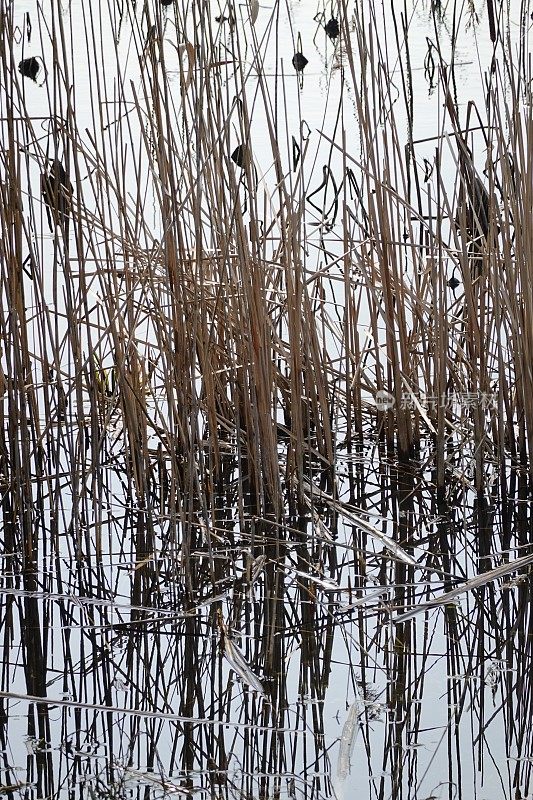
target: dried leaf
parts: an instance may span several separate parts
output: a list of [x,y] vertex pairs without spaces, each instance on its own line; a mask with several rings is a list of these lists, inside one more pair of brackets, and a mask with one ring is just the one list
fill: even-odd
[[[194,46],[189,42],[185,42],[179,46],[178,50],[180,59],[180,67],[182,78],[182,85],[185,92],[189,87],[192,80],[193,71],[196,59]],[[187,71],[184,70],[183,57],[186,52],[187,56]]]
[[404,549],[385,534],[384,534],[361,517],[357,516],[352,509],[345,504],[336,500],[326,493],[313,486],[308,482],[304,480],[304,486],[311,490],[312,494],[318,497],[332,509],[336,511],[342,516],[368,533],[382,542],[392,554],[400,560],[412,566],[419,566],[417,561],[410,556]]
[[349,707],[347,718],[344,724],[341,736],[339,752],[337,764],[337,777],[341,782],[345,780],[349,771],[349,762],[352,755],[358,728],[357,724],[358,710],[358,705],[356,701]]
[[259,10],[259,4],[258,0],[250,0],[250,20],[252,24],[254,24],[257,18]]
[[533,554],[531,554],[502,565],[466,581],[459,586],[455,588],[435,599],[418,605],[409,611],[393,617],[392,621],[398,624],[409,620],[418,614],[430,609],[445,605],[449,603],[455,598],[466,592],[476,589],[525,566],[533,563]]
[[224,655],[233,670],[238,674],[241,679],[253,689],[264,696],[265,694],[263,687],[258,677],[251,670],[244,656],[240,650],[226,634],[223,639],[223,649]]

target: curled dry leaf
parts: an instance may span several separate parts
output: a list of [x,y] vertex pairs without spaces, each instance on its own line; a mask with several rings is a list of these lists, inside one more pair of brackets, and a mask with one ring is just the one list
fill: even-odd
[[355,701],[349,708],[347,717],[342,730],[337,765],[337,777],[339,781],[344,781],[348,775],[350,758],[353,752],[357,730],[358,705]]
[[259,9],[259,4],[258,0],[250,0],[250,20],[253,25],[256,21],[258,15]]
[[[183,90],[188,89],[192,80],[193,71],[196,58],[194,45],[187,41],[178,46],[178,50],[180,61],[180,70]],[[183,59],[185,53],[187,57],[187,69],[185,69]]]

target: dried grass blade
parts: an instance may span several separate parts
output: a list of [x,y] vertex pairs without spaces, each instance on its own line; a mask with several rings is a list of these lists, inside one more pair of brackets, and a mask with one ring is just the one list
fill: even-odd
[[311,491],[312,495],[319,497],[321,501],[325,503],[332,509],[348,520],[362,529],[375,538],[379,539],[396,558],[412,566],[419,566],[418,562],[414,559],[399,545],[388,536],[357,515],[343,503],[335,500],[333,497],[311,485],[308,481],[304,481],[304,485],[306,489]]
[[292,574],[304,578],[322,588],[327,591],[333,591],[340,592],[344,590],[334,581],[330,579],[324,578],[320,578],[309,573],[303,571],[297,570],[292,570]]
[[253,25],[256,21],[258,16],[259,10],[259,4],[258,0],[250,0],[250,21]]
[[253,689],[262,695],[266,696],[264,689],[258,677],[251,670],[243,654],[230,638],[224,635],[223,643],[224,651],[224,655],[233,670],[238,674],[241,679]]
[[445,605],[457,597],[466,592],[474,590],[491,582],[507,575],[514,571],[533,563],[533,554],[531,554],[502,565],[464,582],[464,583],[435,599],[419,605],[407,612],[398,615],[392,618],[392,622],[400,624],[429,609]]
[[345,780],[349,771],[349,762],[354,748],[357,731],[358,703],[354,702],[349,708],[347,717],[342,730],[337,765],[337,778],[341,783]]

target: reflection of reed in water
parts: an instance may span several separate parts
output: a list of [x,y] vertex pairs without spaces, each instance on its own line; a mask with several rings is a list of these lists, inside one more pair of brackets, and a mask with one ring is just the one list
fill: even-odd
[[[23,573],[24,589],[27,593],[20,609],[21,644],[23,653],[27,692],[30,696],[45,698],[47,694],[46,687],[47,665],[46,655],[47,640],[43,641],[41,635],[42,619],[41,621],[42,603],[34,595],[38,589],[36,565],[28,565]],[[30,741],[42,744],[36,748],[35,759],[36,773],[35,777],[38,796],[49,796],[54,792],[53,761],[51,750],[45,745],[51,741],[51,735],[48,704],[36,702],[28,704],[27,725],[27,734]]]
[[[127,510],[128,521],[115,519],[129,546],[130,567],[123,588],[130,587],[130,604],[120,602],[109,590],[104,569],[57,575],[77,585],[78,603],[65,596],[54,601],[60,612],[65,674],[47,691],[45,677],[53,660],[53,627],[42,623],[37,577],[27,576],[21,626],[28,694],[57,697],[62,687],[73,703],[63,709],[63,724],[71,750],[64,753],[64,780],[68,782],[78,754],[97,744],[106,757],[87,756],[87,770],[109,769],[110,781],[129,769],[141,787],[153,785],[225,792],[227,797],[270,797],[292,791],[333,797],[330,775],[335,778],[335,793],[347,797],[355,777],[371,793],[400,795],[433,755],[435,728],[446,733],[451,783],[465,775],[459,745],[466,730],[480,738],[494,713],[492,698],[515,709],[509,740],[519,753],[529,746],[528,687],[531,646],[528,642],[528,580],[506,588],[491,581],[468,595],[468,614],[450,604],[423,611],[423,600],[459,587],[463,567],[482,576],[502,559],[496,553],[513,542],[509,530],[495,523],[494,503],[478,498],[467,525],[461,516],[468,496],[458,480],[452,505],[436,507],[431,478],[419,464],[392,465],[386,453],[358,485],[351,505],[322,493],[311,476],[304,489],[309,515],[277,526],[244,514],[236,528],[239,461],[225,452],[226,481],[212,503],[219,511],[214,530],[203,525],[201,511],[177,528],[147,524],[146,509]],[[448,703],[429,723],[422,708],[440,680]],[[30,734],[54,744],[59,733],[42,714]],[[53,749],[32,755],[37,775],[52,776]],[[391,615],[413,609],[415,618],[390,626]],[[188,537],[187,553],[179,564],[170,552]],[[527,782],[527,765],[523,762],[514,770],[517,786]],[[157,497],[157,483],[147,479],[147,497]],[[439,515],[435,523],[427,522],[430,509]],[[132,718],[121,713],[120,707],[134,711]],[[518,691],[526,710],[512,697]],[[388,526],[386,536],[376,515]],[[15,659],[16,641],[8,658]]]

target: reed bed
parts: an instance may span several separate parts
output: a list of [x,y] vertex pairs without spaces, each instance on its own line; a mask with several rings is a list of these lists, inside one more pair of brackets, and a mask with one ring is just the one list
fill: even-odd
[[[521,3],[518,47],[504,7],[429,3],[423,10],[434,26],[424,64],[424,79],[439,111],[432,135],[418,138],[414,97],[413,8],[337,3],[316,9],[314,47],[324,56],[327,97],[321,130],[310,129],[302,111],[310,66],[276,50],[286,36],[303,56],[292,7],[195,3],[60,3],[26,12],[0,0],[0,401],[1,575],[0,790],[10,797],[209,795],[214,798],[344,797],[357,774],[359,792],[373,798],[471,797],[490,780],[504,798],[531,796],[531,494],[533,423],[530,195],[531,78],[526,33],[527,3]],[[489,25],[493,68],[482,74],[484,106],[458,91],[456,43],[468,28]]]

